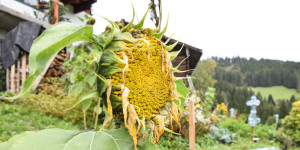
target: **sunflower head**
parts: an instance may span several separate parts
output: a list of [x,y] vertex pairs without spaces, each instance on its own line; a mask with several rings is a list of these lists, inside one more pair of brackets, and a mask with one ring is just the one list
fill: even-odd
[[[127,24],[120,22],[113,22],[107,19],[110,24],[103,33],[99,35],[99,40],[104,42],[104,51],[99,63],[98,80],[98,90],[102,98],[103,103],[103,107],[107,108],[109,119],[104,126],[108,126],[113,118],[112,114],[118,114],[119,118],[124,120],[124,123],[133,138],[136,146],[139,135],[144,132],[147,132],[146,128],[149,127],[153,135],[153,140],[156,144],[159,138],[165,130],[165,123],[167,115],[170,119],[170,124],[173,129],[172,120],[173,118],[180,128],[179,118],[181,114],[180,110],[181,100],[185,98],[186,94],[178,93],[177,83],[183,90],[187,90],[184,85],[181,79],[176,79],[173,74],[175,70],[172,65],[171,60],[178,55],[179,51],[171,53],[169,52],[178,42],[173,45],[167,46],[167,43],[162,43],[160,40],[166,30],[167,26],[161,32],[157,33],[157,29],[142,28],[143,23],[149,8],[141,21],[137,25],[132,25],[133,20]],[[162,113],[163,111],[168,113]]]

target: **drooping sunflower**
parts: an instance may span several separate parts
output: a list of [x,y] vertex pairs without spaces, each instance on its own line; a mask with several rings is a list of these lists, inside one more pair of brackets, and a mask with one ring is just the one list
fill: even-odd
[[[173,118],[180,128],[180,109],[181,101],[178,95],[183,98],[187,95],[178,94],[176,84],[176,80],[182,84],[182,80],[174,78],[174,71],[179,71],[173,68],[171,61],[178,55],[179,51],[171,53],[169,52],[177,43],[167,46],[168,40],[165,44],[160,40],[167,29],[168,21],[161,33],[156,33],[157,29],[142,28],[142,26],[148,10],[139,24],[132,25],[133,20],[127,24],[109,21],[111,25],[106,28],[105,32],[101,33],[99,40],[108,41],[106,46],[104,47],[104,51],[99,63],[98,80],[98,90],[103,101],[111,116],[107,124],[110,124],[113,114],[117,114],[122,113],[124,122],[136,144],[141,127],[145,126],[145,122],[149,121],[153,126],[154,136],[153,141],[157,143],[165,128],[164,124],[166,119],[161,112],[166,109],[171,120]],[[117,110],[121,104],[123,109]],[[135,125],[137,121],[138,125],[137,130]],[[171,125],[172,128],[172,120]]]
[[[180,107],[188,92],[182,80],[178,78],[174,77],[174,72],[178,72],[177,67],[173,68],[171,61],[178,55],[180,51],[170,52],[178,42],[168,46],[168,39],[164,44],[161,39],[167,28],[168,22],[162,31],[157,33],[158,29],[143,28],[144,21],[149,9],[139,23],[135,25],[132,24],[133,19],[129,23],[111,21],[105,18],[110,24],[101,35],[92,35],[92,26],[88,25],[83,27],[79,27],[69,23],[59,23],[47,29],[40,37],[36,39],[32,47],[30,55],[30,76],[26,79],[21,93],[16,98],[21,96],[27,93],[36,87],[51,62],[59,50],[75,41],[87,41],[92,43],[94,48],[101,52],[97,62],[88,61],[89,64],[94,67],[94,75],[97,77],[96,90],[92,90],[86,94],[81,96],[76,104],[81,103],[96,97],[97,101],[97,107],[102,109],[105,113],[105,119],[103,124],[98,133],[99,133],[106,127],[110,126],[113,119],[122,121],[133,139],[135,150],[139,139],[143,137],[145,133],[150,134],[153,142],[157,143],[160,137],[166,129],[165,127],[166,117],[169,117],[171,129],[173,129],[172,121],[173,119],[180,128]],[[136,15],[133,7],[133,18]],[[59,37],[57,34],[57,30],[60,30]],[[98,112],[96,118],[96,124],[98,120]]]

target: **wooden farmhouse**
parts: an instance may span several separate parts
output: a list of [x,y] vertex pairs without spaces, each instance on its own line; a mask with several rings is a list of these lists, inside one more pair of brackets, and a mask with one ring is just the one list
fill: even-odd
[[[78,17],[83,18],[85,14],[90,14],[91,10],[90,11],[91,5],[97,0],[26,0],[0,0],[0,19],[1,17],[0,26],[0,76],[5,76],[5,79],[1,78],[0,85],[1,86],[6,85],[6,90],[17,93],[19,92],[25,79],[29,76],[29,65],[28,58],[33,40],[37,37],[49,26],[47,15],[49,11],[47,3],[51,3],[55,2],[68,8],[68,11],[66,12],[64,17],[68,18],[70,22],[81,25],[85,24],[79,20]],[[59,68],[62,68],[63,61],[67,56],[62,53],[56,57],[47,73],[49,76],[56,75],[60,75]],[[0,87],[0,91],[5,89]]]

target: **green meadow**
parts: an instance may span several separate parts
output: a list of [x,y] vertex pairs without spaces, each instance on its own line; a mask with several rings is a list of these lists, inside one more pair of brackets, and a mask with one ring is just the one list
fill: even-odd
[[271,87],[251,87],[251,89],[256,95],[259,91],[261,93],[262,97],[268,98],[269,94],[271,94],[272,95],[274,100],[285,99],[291,99],[289,98],[293,95],[295,95],[296,99],[300,99],[300,93],[298,93],[296,89],[291,89],[287,88],[284,86],[273,86]]

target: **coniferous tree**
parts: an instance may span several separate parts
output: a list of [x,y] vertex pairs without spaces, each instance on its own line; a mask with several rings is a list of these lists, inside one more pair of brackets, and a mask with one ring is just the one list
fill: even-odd
[[268,103],[273,105],[274,106],[275,106],[275,102],[271,94],[268,96]]
[[281,100],[278,104],[279,104],[279,117],[282,118],[284,118],[287,114],[288,116],[289,111],[289,107],[285,100]]
[[295,95],[292,95],[290,99],[290,102],[291,104],[295,102],[296,100]]

